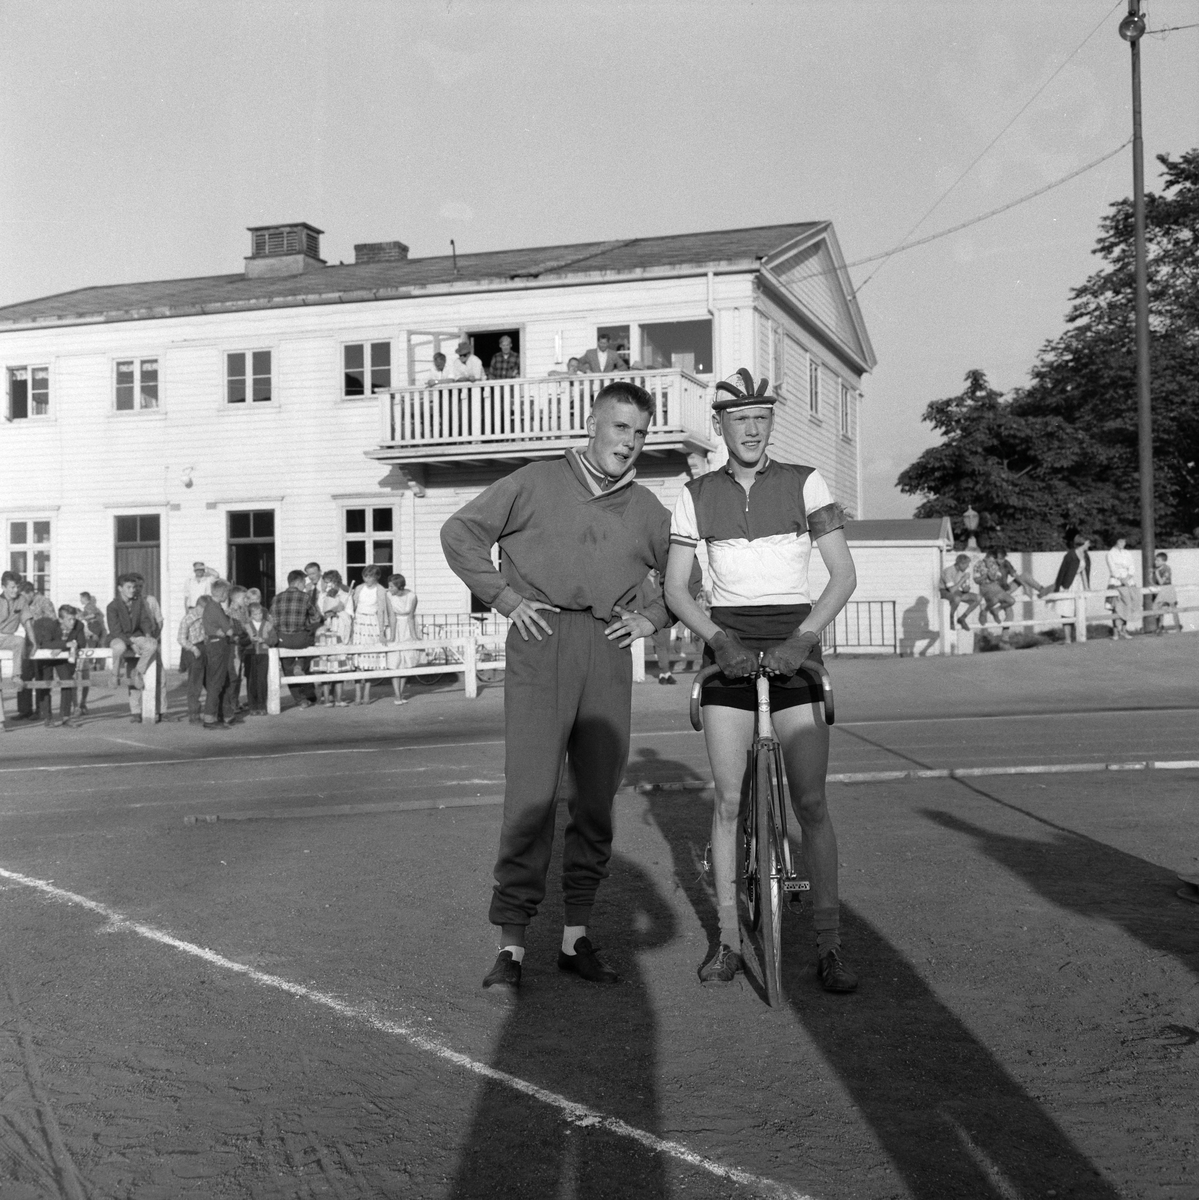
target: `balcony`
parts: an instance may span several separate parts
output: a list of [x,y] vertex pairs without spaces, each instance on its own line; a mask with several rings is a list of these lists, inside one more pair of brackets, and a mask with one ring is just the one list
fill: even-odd
[[647,435],[644,454],[712,450],[709,387],[702,379],[677,369],[608,374],[491,380],[478,383],[403,388],[380,393],[380,445],[367,456],[388,463],[451,463],[530,459],[555,455],[586,440],[586,422],[599,389],[617,379],[628,380],[646,389],[654,398],[655,410]]

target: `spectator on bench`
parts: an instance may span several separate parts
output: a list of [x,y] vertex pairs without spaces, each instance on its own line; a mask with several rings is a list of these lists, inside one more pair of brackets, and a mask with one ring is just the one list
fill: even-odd
[[119,683],[123,658],[127,650],[131,650],[139,656],[130,673],[129,704],[132,723],[141,723],[141,694],[145,684],[145,672],[157,652],[159,628],[155,624],[150,610],[138,594],[140,577],[133,573],[125,573],[118,578],[117,596],[107,607],[107,621],[110,633],[109,645],[112,652],[114,674]]
[[970,627],[965,619],[981,602],[980,596],[971,592],[971,560],[967,554],[959,554],[952,565],[946,566],[941,573],[940,596],[950,603],[950,623],[954,622],[955,613],[959,604],[964,604],[965,608],[957,622],[958,627],[968,631]]
[[[29,622],[28,633],[31,645],[30,653],[37,682],[51,682],[56,676],[61,681],[74,680],[77,654],[87,644],[87,628],[78,619],[79,610],[70,605],[62,605],[54,617],[42,615]],[[75,688],[60,688],[60,719],[57,725],[70,728],[78,727],[78,723],[71,720]],[[47,688],[38,692],[37,706],[47,729],[55,724],[52,718],[53,700],[52,690]],[[39,651],[56,652],[64,657],[42,658],[32,657]]]

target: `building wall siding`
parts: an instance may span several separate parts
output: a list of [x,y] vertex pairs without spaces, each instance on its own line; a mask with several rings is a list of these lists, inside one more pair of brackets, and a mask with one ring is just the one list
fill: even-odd
[[[498,476],[499,467],[429,468],[424,498],[379,486],[389,468],[364,456],[379,443],[379,400],[342,398],[342,347],[349,341],[392,340],[393,384],[406,384],[408,331],[522,327],[523,371],[539,376],[553,369],[559,345],[564,358],[593,346],[597,325],[701,319],[708,314],[708,279],[617,280],[575,287],[451,295],[0,332],[0,366],[50,364],[50,417],[0,423],[0,521],[38,515],[54,523],[52,598],[72,602],[86,588],[106,604],[113,590],[115,516],[155,511],[162,519],[162,595],[170,641],[182,615],[182,590],[195,558],[226,571],[226,524],[230,510],[268,508],[275,511],[277,584],[310,559],[345,571],[342,513],[347,504],[395,505],[399,568],[409,575],[425,611],[462,611],[468,594],[444,564],[437,534],[446,517]],[[711,299],[716,312],[714,368],[719,377],[744,364],[763,374],[761,350],[755,347],[754,283],[749,275],[713,277]],[[269,405],[229,406],[225,399],[225,354],[231,350],[271,349],[273,398]],[[160,406],[155,412],[114,412],[114,362],[148,356],[159,360]],[[666,460],[642,459],[641,474],[669,510],[686,475],[680,454]]]

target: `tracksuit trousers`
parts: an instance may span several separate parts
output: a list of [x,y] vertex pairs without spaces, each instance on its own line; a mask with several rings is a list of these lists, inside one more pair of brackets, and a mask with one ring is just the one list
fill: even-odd
[[607,875],[611,852],[613,801],[627,762],[630,724],[632,665],[630,652],[604,637],[605,624],[586,611],[541,612],[554,633],[526,641],[513,625],[506,643],[505,702],[506,782],[502,830],[489,918],[493,924],[528,924],[544,897],[554,835],[558,792],[566,761],[575,779],[564,838],[562,877],[566,925],[587,925],[598,885]]

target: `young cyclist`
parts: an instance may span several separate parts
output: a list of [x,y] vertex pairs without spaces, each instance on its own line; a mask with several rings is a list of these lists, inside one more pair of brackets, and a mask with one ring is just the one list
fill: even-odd
[[[777,462],[767,455],[776,402],[766,379],[757,384],[744,367],[737,372],[741,384],[718,383],[712,423],[730,452],[727,466],[687,482],[674,511],[665,587],[668,606],[706,643],[705,664],[715,662],[722,670],[705,685],[702,698],[706,742],[715,782],[712,856],[720,924],[720,942],[699,971],[701,982],[731,982],[741,965],[736,895],[736,833],[755,725],[756,697],[753,679],[760,658],[769,677],[773,719],[803,840],[812,889],[819,979],[826,991],[851,992],[858,980],[840,957],[837,843],[825,796],[829,734],[820,712],[821,689],[796,671],[809,659],[820,661],[820,634],[846,603],[856,585],[855,568],[843,533],[843,518],[822,476],[812,467]],[[687,592],[690,573],[700,540],[707,544],[711,614],[706,616]],[[815,543],[829,572],[829,582],[813,605],[809,592],[808,560]]]

